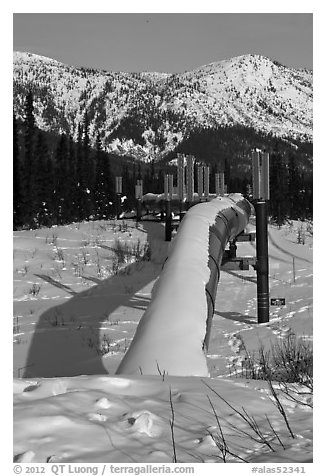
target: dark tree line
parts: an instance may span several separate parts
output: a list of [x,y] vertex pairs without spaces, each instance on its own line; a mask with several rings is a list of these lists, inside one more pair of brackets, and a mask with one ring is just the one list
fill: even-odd
[[242,127],[198,130],[194,132],[178,146],[174,153],[159,163],[146,164],[127,157],[118,157],[104,151],[100,134],[97,134],[95,148],[90,147],[89,117],[86,109],[82,121],[78,126],[77,140],[64,133],[59,136],[52,135],[38,129],[35,123],[32,92],[26,95],[24,110],[24,121],[18,121],[13,114],[13,195],[14,229],[58,225],[90,219],[107,219],[115,215],[115,176],[123,176],[123,193],[126,197],[123,208],[129,210],[135,207],[135,184],[138,179],[143,179],[143,192],[162,193],[164,189],[164,173],[174,173],[176,183],[176,168],[169,165],[168,160],[175,157],[176,152],[194,155],[198,162],[204,162],[210,165],[210,190],[215,192],[215,173],[224,171],[228,192],[239,192],[248,196],[248,187],[251,183],[251,171],[250,150],[256,146],[270,152],[270,198],[269,209],[271,218],[281,225],[286,219],[301,219],[312,218],[312,150],[309,144],[299,145],[296,150],[270,136],[264,137],[260,136],[254,131]]
[[138,179],[143,179],[144,193],[151,192],[158,193],[163,191],[164,183],[163,171],[155,169],[154,163],[143,164],[127,157],[118,157],[104,151],[100,133],[97,134],[95,149],[90,146],[89,118],[86,110],[82,121],[78,126],[77,142],[65,132],[58,136],[48,134],[38,129],[35,123],[33,100],[31,91],[26,96],[24,107],[24,121],[18,121],[13,113],[13,215],[14,229],[59,225],[90,219],[107,219],[116,215],[115,176],[123,176],[123,193],[127,198],[124,202],[123,209],[131,209],[135,207],[135,184]]
[[293,154],[283,154],[279,152],[275,152],[270,155],[270,192],[269,213],[271,217],[277,224],[281,225],[288,219],[313,219],[313,182],[312,171],[299,166],[295,157]]
[[313,212],[313,184],[312,161],[312,143],[296,143],[294,148],[289,142],[268,134],[262,134],[251,128],[243,126],[232,126],[234,127],[200,128],[193,130],[185,140],[179,144],[175,151],[170,153],[165,160],[170,160],[176,152],[194,155],[198,161],[209,165],[211,170],[210,181],[210,190],[215,191],[215,173],[224,172],[225,180],[228,192],[239,192],[250,198],[249,188],[252,184],[251,151],[255,148],[266,150],[270,156],[270,192],[269,211],[271,218],[279,224],[283,223],[288,219],[311,219]]
[[115,211],[109,209],[109,202],[114,200],[114,189],[109,154],[105,153],[102,147],[101,139],[98,135],[95,152],[90,146],[88,117],[85,111],[83,123],[79,125],[77,143],[68,134],[62,134],[56,139],[51,138],[45,133],[37,128],[35,124],[32,93],[28,93],[26,97],[23,122],[17,120],[14,114],[13,121],[13,201],[14,229],[25,227],[36,228],[42,226],[60,225],[74,221],[95,218],[99,219],[106,218]]

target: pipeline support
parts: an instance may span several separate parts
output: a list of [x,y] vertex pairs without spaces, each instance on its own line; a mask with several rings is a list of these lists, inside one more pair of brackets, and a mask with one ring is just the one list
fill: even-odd
[[265,200],[260,200],[255,203],[256,219],[256,252],[257,260],[256,264],[257,278],[257,303],[258,323],[264,323],[269,322],[269,274],[268,251],[268,242],[267,219],[267,204]]

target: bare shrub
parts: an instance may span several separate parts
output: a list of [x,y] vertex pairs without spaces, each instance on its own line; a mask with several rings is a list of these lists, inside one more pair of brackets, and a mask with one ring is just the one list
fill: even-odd
[[37,297],[40,291],[41,287],[39,284],[35,283],[33,283],[29,291],[29,294],[33,297]]
[[297,383],[307,386],[312,392],[313,388],[313,352],[312,345],[302,339],[297,337],[294,333],[290,333],[287,337],[273,344],[270,351],[266,351],[262,345],[259,349],[257,353],[249,353],[244,344],[246,356],[242,363],[241,376],[257,380],[265,380],[270,379],[278,382]]
[[135,243],[124,242],[120,240],[116,239],[113,248],[113,250],[117,258],[119,264],[125,264],[130,262],[151,261],[151,250],[150,246],[148,242],[141,243],[140,239]]

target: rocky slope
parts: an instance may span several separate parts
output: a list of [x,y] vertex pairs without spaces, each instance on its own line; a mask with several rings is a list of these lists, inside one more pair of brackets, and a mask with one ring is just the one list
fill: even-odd
[[78,126],[82,122],[86,109],[90,125],[91,142],[95,143],[96,134],[99,130],[106,149],[113,152],[132,155],[141,159],[159,158],[176,147],[195,127],[208,128],[240,124],[280,137],[312,142],[313,101],[312,82],[312,71],[289,68],[262,56],[254,55],[245,55],[209,64],[194,70],[180,74],[157,73],[153,72],[135,73],[111,72],[68,66],[52,59],[28,53],[14,52],[14,109],[17,116],[23,118],[23,108],[26,92],[31,88],[34,95],[36,122],[41,129],[69,133],[76,139]]

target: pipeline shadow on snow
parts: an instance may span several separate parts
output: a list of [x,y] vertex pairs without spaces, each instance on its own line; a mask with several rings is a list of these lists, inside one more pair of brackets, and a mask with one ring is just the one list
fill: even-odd
[[55,280],[51,277],[47,275],[34,273],[36,274],[33,275],[42,279],[52,285],[67,292],[72,295],[77,295],[77,292],[70,288],[70,287]]
[[257,318],[253,316],[244,315],[240,313],[236,312],[230,312],[216,311],[215,310],[214,315],[225,318],[226,319],[252,325],[257,323]]
[[[113,324],[117,318],[117,309],[121,306],[134,308],[143,311],[148,307],[150,297],[135,294],[159,276],[168,248],[168,243],[164,241],[164,227],[153,223],[142,222],[142,226],[147,233],[147,239],[152,250],[159,249],[158,253],[152,257],[151,262],[132,263],[124,268],[122,275],[115,275],[103,280],[99,280],[90,277],[86,278],[96,283],[93,287],[78,293],[44,275],[39,276],[54,286],[62,288],[73,296],[65,302],[45,310],[40,316],[35,328],[22,374],[23,378],[40,377],[46,378],[85,375],[108,374],[103,362],[103,354],[101,348],[103,341],[103,331],[101,336],[100,329],[112,319]],[[110,336],[110,327],[104,330]],[[123,323],[123,315],[119,316]]]
[[255,277],[247,276],[240,272],[238,273],[230,270],[224,269],[222,271],[230,275],[238,278],[242,280],[243,281],[247,281],[251,283],[257,284],[257,278]]

